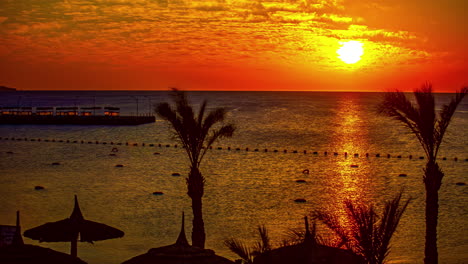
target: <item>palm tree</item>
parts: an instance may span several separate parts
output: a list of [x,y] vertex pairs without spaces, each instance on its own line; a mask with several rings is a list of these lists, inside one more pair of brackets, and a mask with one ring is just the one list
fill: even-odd
[[203,102],[198,112],[195,116],[193,108],[190,104],[185,93],[176,89],[172,89],[172,92],[174,105],[172,106],[165,102],[157,105],[155,110],[159,117],[167,121],[171,124],[176,139],[180,141],[188,156],[190,163],[190,171],[186,182],[188,189],[188,194],[192,201],[193,220],[192,237],[192,244],[197,247],[204,248],[205,242],[205,235],[204,224],[202,214],[202,199],[204,192],[205,179],[202,175],[199,169],[201,163],[208,149],[219,139],[226,137],[232,137],[236,127],[232,124],[224,124],[225,117],[227,112],[225,108],[216,108],[206,114],[207,102]]
[[366,264],[380,264],[385,263],[385,260],[389,253],[390,249],[390,240],[396,230],[397,226],[411,199],[406,200],[400,207],[402,191],[392,200],[386,201],[381,215],[377,214],[375,208],[371,205],[355,205],[349,199],[345,201],[346,214],[349,221],[349,227],[341,222],[336,214],[328,212],[317,211],[313,213],[314,218],[322,222],[338,236],[339,240],[334,246],[340,248],[345,248],[364,258]]
[[448,105],[443,105],[438,117],[435,112],[435,102],[431,84],[427,83],[420,88],[414,91],[414,96],[417,104],[415,105],[407,98],[404,93],[398,91],[386,94],[384,99],[380,106],[381,112],[400,121],[414,133],[424,150],[427,160],[423,178],[426,191],[426,207],[425,211],[426,221],[425,264],[438,264],[437,239],[438,206],[438,191],[440,188],[444,174],[436,161],[437,155],[445,133],[453,115],[457,107],[468,91],[467,87],[462,88],[455,96]]

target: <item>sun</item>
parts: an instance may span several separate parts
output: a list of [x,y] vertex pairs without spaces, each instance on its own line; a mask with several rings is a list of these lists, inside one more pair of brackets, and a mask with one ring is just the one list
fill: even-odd
[[339,42],[342,46],[336,51],[339,56],[337,57],[340,59],[344,62],[348,64],[353,64],[359,61],[364,52],[363,47],[363,43],[362,43],[358,41],[348,41],[344,42]]

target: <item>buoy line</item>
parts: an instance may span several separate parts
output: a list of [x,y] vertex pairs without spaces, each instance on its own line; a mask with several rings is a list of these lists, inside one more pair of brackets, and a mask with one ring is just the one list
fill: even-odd
[[[262,149],[259,148],[239,147],[234,148],[229,146],[225,147],[220,146],[216,147],[210,146],[209,150],[224,150],[237,152],[268,153],[300,154],[307,155],[312,155],[318,157],[328,157],[330,152],[334,154],[331,156],[343,156],[347,159],[366,158],[366,159],[373,158],[389,159],[389,158],[402,160],[403,159],[415,159],[424,160],[425,156],[410,155],[406,156],[400,155],[385,154],[377,153],[373,154],[369,153],[362,154],[358,153],[338,152],[325,151],[321,152],[317,151],[299,150],[295,149],[291,150],[282,148],[276,148],[270,149],[266,148]],[[72,144],[106,145],[118,146],[141,147],[166,148],[178,148],[178,144],[157,143],[159,144],[152,143],[122,142],[91,140],[72,140],[31,138],[23,137],[19,138],[11,137],[0,137],[0,140],[9,141],[18,141],[41,142],[53,143]],[[445,161],[447,160],[458,161],[464,160],[456,157],[450,159],[446,157],[442,157],[437,159]],[[117,148],[113,148],[111,152],[116,152]],[[464,161],[468,162],[468,157]]]

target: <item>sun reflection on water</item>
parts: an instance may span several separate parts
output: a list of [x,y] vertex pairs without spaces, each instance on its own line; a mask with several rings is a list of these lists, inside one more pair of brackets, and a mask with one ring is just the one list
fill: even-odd
[[369,198],[365,196],[369,193],[369,179],[370,169],[368,165],[365,161],[365,154],[369,146],[368,139],[368,134],[365,128],[365,117],[364,115],[365,109],[361,109],[359,94],[348,93],[343,95],[337,103],[334,123],[338,125],[333,135],[331,143],[337,151],[343,150],[346,153],[339,153],[340,156],[345,154],[345,158],[332,159],[331,168],[335,177],[334,186],[333,190],[336,194],[333,202],[335,205],[332,210],[336,210],[337,215],[342,223],[348,222],[344,208],[344,200],[350,200],[356,204],[366,203]]

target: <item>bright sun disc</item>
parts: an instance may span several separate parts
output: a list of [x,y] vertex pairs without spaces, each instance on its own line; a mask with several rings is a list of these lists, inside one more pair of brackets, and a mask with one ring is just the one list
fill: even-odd
[[359,61],[364,52],[363,47],[363,43],[362,43],[358,41],[349,41],[345,42],[339,42],[342,46],[337,50],[338,56],[339,59],[348,64],[353,64]]

